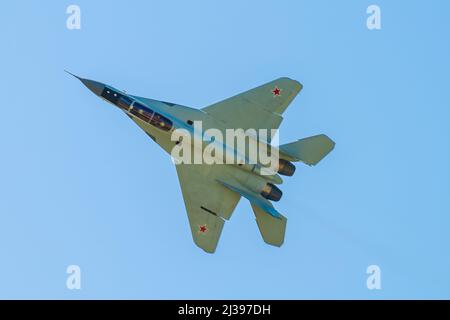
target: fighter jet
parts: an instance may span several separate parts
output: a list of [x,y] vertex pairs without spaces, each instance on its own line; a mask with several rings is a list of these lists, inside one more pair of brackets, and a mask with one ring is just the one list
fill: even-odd
[[[283,183],[281,176],[292,176],[296,170],[293,162],[301,162],[312,167],[333,150],[335,143],[323,134],[276,146],[272,144],[273,136],[283,120],[282,114],[302,89],[302,85],[297,81],[284,77],[200,109],[192,108],[177,104],[132,95],[103,83],[79,77],[70,73],[84,84],[94,94],[117,107],[136,123],[143,131],[165,151],[173,156],[173,150],[183,139],[173,141],[173,135],[176,130],[183,130],[194,135],[201,135],[213,128],[221,132],[231,129],[240,129],[245,132],[249,129],[255,129],[256,134],[250,135],[243,133],[247,138],[268,149],[271,155],[277,154],[277,166],[271,170],[266,163],[248,161],[247,152],[238,158],[238,147],[231,147],[228,141],[213,141],[222,146],[226,153],[230,153],[236,156],[236,163],[177,163],[176,168],[187,213],[193,239],[196,245],[209,253],[215,252],[225,221],[229,220],[241,197],[246,198],[251,204],[261,236],[267,244],[280,247],[284,242],[287,219],[274,208],[272,201],[279,201],[283,193],[277,186]],[[191,140],[189,144],[194,155],[199,152]],[[270,130],[270,134],[262,135],[260,129]],[[195,127],[195,123],[201,123],[200,129]],[[202,145],[206,142],[203,136]]]

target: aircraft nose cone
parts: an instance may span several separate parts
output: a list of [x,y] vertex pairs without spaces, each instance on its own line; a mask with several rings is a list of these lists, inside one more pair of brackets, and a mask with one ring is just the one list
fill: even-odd
[[84,79],[80,78],[80,81],[90,90],[95,94],[97,95],[101,95],[102,92],[105,87],[102,83],[95,81],[87,79]]
[[99,96],[103,91],[103,90],[105,87],[105,85],[99,82],[92,80],[82,78],[75,75],[67,71],[66,72],[78,79],[91,91],[95,94]]

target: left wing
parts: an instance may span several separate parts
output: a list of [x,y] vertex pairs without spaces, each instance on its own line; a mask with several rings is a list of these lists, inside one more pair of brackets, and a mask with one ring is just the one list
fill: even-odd
[[[282,121],[282,114],[303,87],[298,81],[283,77],[219,102],[204,108],[202,110],[218,120],[224,122],[227,128],[241,128],[245,130],[250,129],[278,129]],[[268,136],[267,139],[269,142],[272,137]]]
[[176,167],[189,220],[193,239],[197,246],[209,253],[214,253],[220,237],[225,220],[230,218],[232,213],[240,199],[240,195],[224,186],[215,180],[222,174],[226,167],[221,165],[191,164],[178,164]]

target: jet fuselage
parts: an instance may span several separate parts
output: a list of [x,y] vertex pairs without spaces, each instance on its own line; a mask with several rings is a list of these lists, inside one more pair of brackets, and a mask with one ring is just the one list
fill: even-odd
[[[183,129],[191,135],[192,153],[192,161],[194,165],[196,156],[202,157],[202,153],[205,147],[212,144],[216,144],[216,150],[224,150],[224,159],[234,159],[235,161],[229,163],[224,161],[224,165],[229,165],[233,168],[237,168],[239,173],[234,173],[235,170],[229,170],[230,179],[235,180],[252,191],[259,193],[271,200],[278,201],[283,193],[273,184],[282,184],[282,178],[270,166],[250,161],[248,155],[249,149],[248,145],[255,141],[259,148],[263,147],[271,153],[279,151],[275,147],[252,136],[245,135],[245,132],[236,132],[237,135],[242,134],[246,136],[242,137],[246,143],[242,152],[222,139],[212,140],[208,133],[208,129],[226,130],[226,124],[216,120],[203,111],[176,104],[145,98],[128,94],[111,86],[98,82],[77,77],[95,94],[123,111],[131,118],[158,144],[170,155],[177,142],[171,139],[172,133],[176,130]],[[194,124],[201,123],[200,128]]]

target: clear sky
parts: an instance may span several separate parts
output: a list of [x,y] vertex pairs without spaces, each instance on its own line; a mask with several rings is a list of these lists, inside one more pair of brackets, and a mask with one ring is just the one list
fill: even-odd
[[[446,1],[236,1],[11,1],[0,4],[0,89],[2,95],[0,129],[0,298],[174,298],[185,299],[242,298],[286,299],[305,298],[450,298],[450,61],[450,3]],[[280,132],[280,143],[324,132],[336,141],[336,149],[316,167],[297,166],[296,176],[284,179],[283,198],[275,207],[289,218],[285,244],[280,249],[263,244],[248,202],[242,199],[230,221],[226,224],[216,254],[207,254],[193,244],[176,172],[168,156],[121,112],[97,98],[76,80],[62,72],[66,69],[141,96],[169,101],[200,108],[283,75],[296,79],[305,87],[287,111]],[[381,7],[382,30],[366,29],[366,8],[372,3]],[[366,289],[366,267],[375,264],[381,268],[382,290]],[[66,7],[76,3],[81,9],[81,30],[66,29]],[[81,267],[81,290],[66,289],[66,267],[75,264]]]

